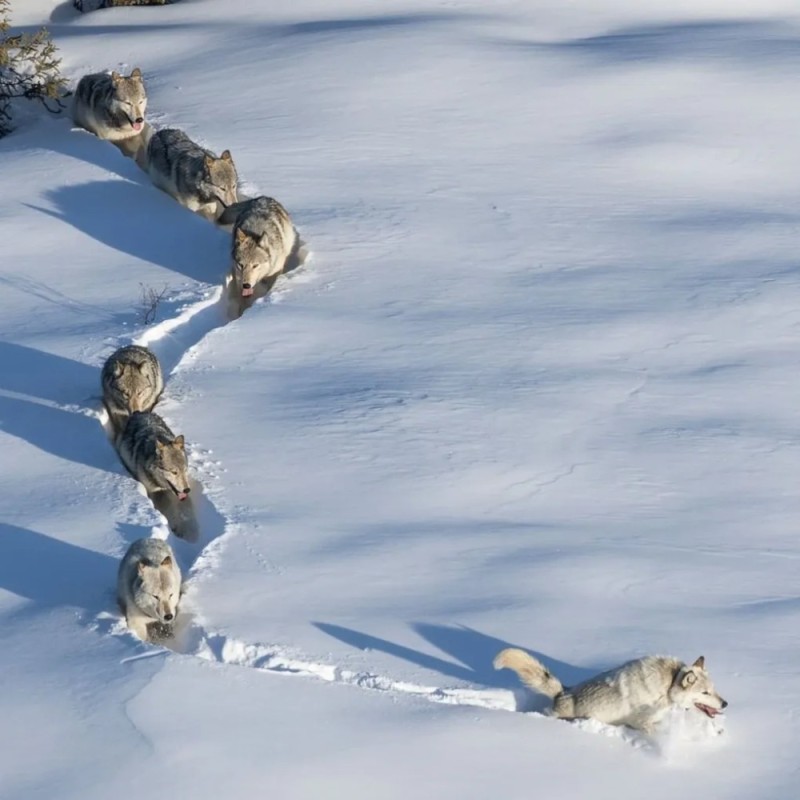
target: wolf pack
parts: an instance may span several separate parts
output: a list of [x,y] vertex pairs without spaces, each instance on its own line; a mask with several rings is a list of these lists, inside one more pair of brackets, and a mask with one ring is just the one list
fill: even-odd
[[[235,319],[271,289],[278,277],[294,263],[301,265],[307,252],[286,209],[272,197],[245,198],[239,193],[238,176],[230,150],[218,155],[193,141],[185,132],[172,128],[156,130],[146,121],[147,93],[140,68],[125,76],[116,72],[89,74],[80,79],[74,95],[72,114],[75,124],[114,144],[148,174],[154,185],[194,212],[231,231],[231,265],[225,281],[230,319]],[[549,714],[564,720],[589,719],[653,733],[671,710],[680,709],[714,720],[728,705],[715,689],[702,656],[690,664],[668,656],[647,656],[629,662],[568,688],[535,657],[519,648],[506,648],[494,658],[495,669],[512,669],[527,688],[550,699]],[[121,461],[132,477],[141,483],[157,509],[191,504],[192,482],[189,475],[184,436],[175,434],[154,410],[164,389],[163,372],[153,351],[138,345],[128,345],[111,354],[101,370],[102,399],[108,415],[110,434]],[[173,636],[182,592],[181,573],[174,554],[166,540],[146,538],[133,542],[123,557],[118,571],[117,598],[129,629],[144,641],[163,641]],[[191,542],[197,540],[197,528],[183,523],[193,515],[166,514],[172,533]]]

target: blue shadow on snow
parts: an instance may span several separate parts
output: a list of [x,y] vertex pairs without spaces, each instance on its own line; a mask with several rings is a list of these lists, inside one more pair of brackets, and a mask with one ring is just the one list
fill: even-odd
[[115,584],[118,561],[111,557],[31,530],[6,523],[0,523],[0,588],[46,607],[59,606],[77,607],[96,612],[108,607],[108,596]]
[[[506,647],[522,647],[482,633],[466,626],[423,623],[411,623],[410,627],[424,639],[455,660],[447,660],[355,630],[327,623],[313,622],[314,626],[324,633],[358,649],[379,651],[456,680],[491,687],[517,689],[520,683],[514,674],[506,670],[495,670],[492,663],[495,656]],[[566,685],[574,685],[596,674],[597,670],[581,668],[527,648],[523,647],[537,658]]]

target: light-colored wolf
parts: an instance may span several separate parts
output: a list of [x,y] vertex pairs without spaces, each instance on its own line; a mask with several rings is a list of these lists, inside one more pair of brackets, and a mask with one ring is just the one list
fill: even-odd
[[72,115],[75,123],[103,139],[112,141],[129,156],[134,156],[140,145],[140,136],[144,129],[147,97],[141,71],[137,66],[128,77],[115,72],[90,74],[82,77],[78,84],[73,98]]
[[699,657],[691,666],[673,657],[650,656],[631,661],[571,688],[566,687],[536,659],[524,650],[509,648],[500,652],[493,662],[496,669],[507,668],[517,673],[523,684],[553,700],[552,715],[564,719],[591,718],[610,725],[623,725],[650,733],[671,707],[696,710],[711,718],[717,716],[728,704],[716,691],[705,668],[704,657]]
[[112,427],[117,434],[122,431],[130,415],[134,412],[150,411],[157,403],[163,390],[163,376],[157,357],[148,348],[135,345],[130,345],[118,349],[106,360],[101,373],[101,382],[103,393],[103,402],[108,412]]
[[289,257],[298,250],[300,242],[297,232],[286,209],[276,199],[260,196],[231,206],[221,215],[219,222],[223,225],[233,222],[232,237],[232,263],[228,283],[229,298],[234,310],[234,316],[239,316],[258,297],[266,294],[286,267]]
[[116,439],[116,446],[121,460],[132,476],[143,484],[149,495],[162,492],[170,492],[180,501],[186,500],[190,491],[190,482],[183,435],[175,436],[162,418],[154,412],[134,412],[128,419],[124,428]]
[[123,557],[118,571],[117,590],[118,603],[125,617],[129,629],[143,640],[153,640],[170,637],[173,632],[173,625],[177,616],[181,590],[181,573],[170,547],[166,542],[153,538],[143,538],[132,543]]
[[224,150],[220,158],[194,142],[181,130],[168,128],[156,131],[150,136],[146,157],[147,171],[155,185],[176,199],[179,203],[215,222],[224,210],[237,201],[238,175],[229,150]]

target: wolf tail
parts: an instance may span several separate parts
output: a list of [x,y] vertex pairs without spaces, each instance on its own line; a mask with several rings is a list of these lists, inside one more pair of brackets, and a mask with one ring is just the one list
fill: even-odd
[[521,649],[509,648],[500,652],[495,658],[493,664],[496,670],[506,668],[516,672],[523,684],[529,688],[552,699],[564,691],[562,683],[553,675],[535,658]]

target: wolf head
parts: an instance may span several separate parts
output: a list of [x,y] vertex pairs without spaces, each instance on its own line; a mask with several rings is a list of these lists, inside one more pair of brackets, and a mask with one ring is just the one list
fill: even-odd
[[204,158],[205,174],[201,189],[208,198],[217,200],[227,207],[237,202],[237,195],[238,175],[230,151],[226,149],[218,159],[207,153]]
[[183,435],[179,435],[172,442],[165,442],[159,439],[156,443],[156,454],[158,473],[159,477],[176,496],[181,501],[186,499],[190,491],[187,460],[185,450],[185,443]]
[[153,398],[153,389],[147,375],[149,365],[145,362],[118,362],[114,364],[113,372],[116,388],[123,395],[127,407],[131,412],[142,411],[147,411],[152,404]]
[[241,229],[237,229],[233,238],[232,254],[233,258],[233,272],[237,285],[243,297],[253,296],[255,284],[262,278],[267,276],[262,273],[261,266],[270,263],[270,255],[266,249],[262,247],[260,239],[249,235]]
[[131,72],[130,76],[123,76],[116,72],[112,72],[111,77],[114,93],[114,97],[112,102],[115,111],[119,112],[129,123],[132,130],[139,133],[143,128],[147,102],[147,98],[141,71],[138,67]]
[[716,691],[712,682],[705,668],[704,656],[700,656],[691,666],[684,666],[677,673],[668,693],[669,698],[672,703],[686,710],[695,709],[711,718],[717,716],[729,704]]
[[138,573],[133,588],[134,599],[136,606],[148,616],[163,623],[171,623],[177,615],[177,608],[180,596],[180,578],[173,564],[172,557],[168,555],[158,564],[142,560],[138,564]]

